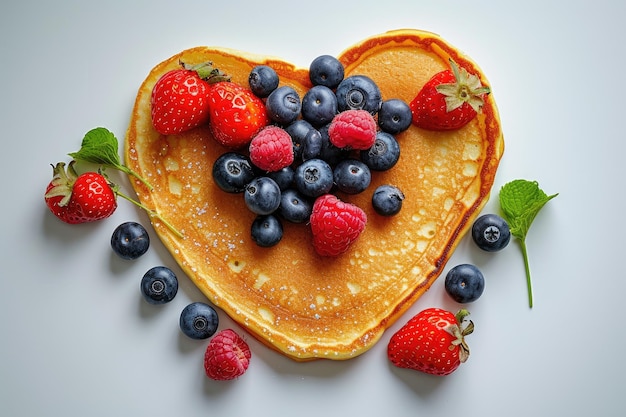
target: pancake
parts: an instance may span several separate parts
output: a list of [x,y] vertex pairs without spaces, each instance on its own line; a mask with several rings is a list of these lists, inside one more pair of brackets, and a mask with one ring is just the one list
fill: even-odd
[[[131,177],[131,182],[141,202],[159,213],[184,235],[180,238],[156,218],[152,218],[152,225],[165,246],[182,269],[208,299],[264,344],[295,360],[327,359],[346,360],[364,353],[380,339],[384,331],[426,291],[439,276],[456,247],[488,199],[504,146],[499,117],[493,94],[486,96],[482,112],[466,126],[456,131],[432,132],[413,126],[396,136],[401,147],[401,156],[396,166],[385,172],[373,172],[371,186],[362,194],[339,197],[363,208],[369,218],[365,230],[345,254],[333,258],[317,256],[312,246],[310,229],[307,225],[283,222],[284,235],[279,244],[270,248],[258,247],[251,238],[250,227],[255,215],[246,208],[242,194],[226,194],[212,180],[212,164],[226,149],[213,140],[206,125],[172,137],[161,135],[151,127],[150,97],[153,86],[164,73],[179,66],[179,60],[191,64],[208,61],[232,76],[232,81],[247,86],[248,74],[254,66],[263,64],[272,66],[279,75],[281,85],[290,85],[303,96],[311,86],[307,71],[282,60],[219,47],[195,47],[181,52],[156,65],[139,88],[124,145],[126,164],[153,184],[153,190]],[[450,58],[489,85],[480,68],[467,56],[435,34],[416,30],[397,30],[373,36],[345,50],[337,57],[345,65],[345,76],[360,74],[369,76],[378,84],[384,99],[399,98],[409,103],[432,75],[448,67]],[[394,184],[406,194],[402,209],[396,216],[384,217],[376,214],[371,205],[371,193],[379,184]]]

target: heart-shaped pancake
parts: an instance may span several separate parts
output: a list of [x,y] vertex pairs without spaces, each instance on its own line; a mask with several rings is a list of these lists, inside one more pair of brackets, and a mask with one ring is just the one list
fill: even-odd
[[[250,228],[255,215],[248,210],[241,194],[226,194],[212,180],[212,164],[226,149],[214,141],[206,125],[178,135],[166,136],[158,134],[151,125],[150,98],[153,86],[164,73],[179,66],[179,60],[191,64],[209,61],[232,77],[232,81],[247,86],[249,72],[258,64],[274,67],[282,85],[290,85],[303,95],[311,86],[307,70],[279,60],[222,48],[197,47],[180,52],[154,67],[139,89],[125,141],[126,164],[154,185],[153,191],[134,179],[132,183],[141,202],[157,212],[183,234],[182,239],[154,217],[153,226],[164,244],[187,275],[211,301],[263,343],[296,360],[322,358],[342,360],[362,354],[379,340],[384,331],[424,293],[438,277],[459,242],[488,199],[504,146],[499,117],[492,93],[486,97],[482,112],[466,126],[458,130],[443,132],[428,131],[414,126],[396,136],[402,149],[399,161],[390,171],[373,173],[370,188],[361,194],[341,197],[365,209],[368,219],[367,226],[357,241],[342,255],[333,258],[317,256],[312,246],[310,228],[304,224],[284,223],[284,236],[278,245],[268,248],[258,247],[251,238]],[[399,98],[409,103],[421,88],[436,72],[449,68],[449,59],[479,77],[483,85],[490,85],[479,67],[468,57],[435,34],[416,30],[398,30],[374,36],[346,50],[337,57],[345,66],[345,75],[366,74],[378,84],[384,99]],[[379,184],[394,184],[405,193],[402,210],[396,216],[384,217],[376,214],[371,205],[371,192]]]

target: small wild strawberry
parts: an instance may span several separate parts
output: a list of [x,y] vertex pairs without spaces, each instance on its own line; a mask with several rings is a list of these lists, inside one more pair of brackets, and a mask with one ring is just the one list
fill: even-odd
[[484,102],[482,97],[490,92],[490,88],[482,85],[480,80],[475,74],[469,74],[466,69],[460,67],[451,59],[451,69],[442,71],[434,75],[422,88],[410,104],[413,124],[421,128],[439,131],[459,129],[464,126],[476,116]]
[[243,87],[233,82],[222,81],[212,85],[208,97],[210,113],[209,125],[214,139],[224,146],[235,149],[248,145],[256,134],[264,127],[269,124],[269,120],[264,102],[258,97],[253,94],[251,90]]
[[208,122],[209,118],[209,93],[211,86],[210,82],[215,82],[229,78],[214,67],[208,62],[192,66],[181,63],[181,68],[175,69],[166,73],[158,80],[153,88],[151,98],[151,115],[154,128],[160,133],[166,135],[181,133]]
[[116,194],[105,177],[101,173],[87,172],[78,176],[73,166],[73,162],[69,164],[66,172],[65,163],[61,162],[53,167],[53,178],[46,188],[45,200],[48,207],[54,215],[66,223],[75,224],[95,221],[109,217],[117,208]]
[[448,311],[437,308],[430,308],[420,312],[412,318],[397,332],[391,338],[388,345],[388,358],[396,366],[416,370],[430,374],[443,376],[451,373],[469,358],[469,347],[463,338],[473,332],[474,326],[472,322],[465,323],[464,319],[469,313],[465,310],[461,310],[455,315]]

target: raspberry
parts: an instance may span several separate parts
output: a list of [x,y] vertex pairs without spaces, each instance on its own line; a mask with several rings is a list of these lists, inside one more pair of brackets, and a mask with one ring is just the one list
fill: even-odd
[[230,380],[238,377],[244,374],[248,367],[251,357],[251,353],[248,345],[236,332],[231,329],[225,329],[216,334],[211,340],[208,345],[205,353],[204,364],[206,375],[213,380]]
[[331,194],[326,194],[317,198],[313,206],[312,213],[310,217],[310,223],[313,236],[313,245],[317,253],[322,256],[336,256],[345,252],[349,247],[358,237],[365,227],[367,220],[366,214],[362,209],[355,205],[341,201],[335,196]]
[[339,148],[348,148],[358,150],[365,150],[371,148],[376,141],[377,124],[373,116],[367,110],[346,110],[336,115],[333,119],[328,130],[330,140],[332,144]]
[[294,161],[293,144],[290,135],[283,129],[277,126],[272,125],[264,128],[253,138],[249,146],[250,155],[250,159],[253,164],[259,168],[268,172],[273,172],[278,171],[290,165]]

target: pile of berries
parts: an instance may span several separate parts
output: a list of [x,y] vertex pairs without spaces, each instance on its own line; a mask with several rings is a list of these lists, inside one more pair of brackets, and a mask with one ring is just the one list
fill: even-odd
[[[229,149],[215,161],[212,172],[215,183],[225,192],[243,194],[246,206],[257,216],[251,226],[251,238],[260,246],[269,247],[278,243],[283,235],[282,222],[309,223],[313,234],[313,246],[321,256],[335,256],[344,253],[365,227],[367,219],[363,209],[338,198],[337,194],[352,195],[366,191],[371,183],[372,171],[387,171],[396,164],[400,155],[400,147],[394,135],[407,129],[413,120],[409,104],[397,99],[384,100],[379,88],[371,78],[363,75],[344,76],[344,68],[336,58],[324,54],[311,62],[309,70],[312,87],[301,97],[295,89],[287,85],[279,86],[279,76],[270,66],[262,65],[253,68],[249,76],[249,90],[255,98],[250,101],[260,100],[266,109],[267,123],[251,136],[250,140],[243,148],[239,137],[230,143],[226,135],[219,134],[219,141]],[[389,183],[374,189],[371,200],[375,212],[384,216],[392,216],[400,211],[404,196],[401,190]]]

